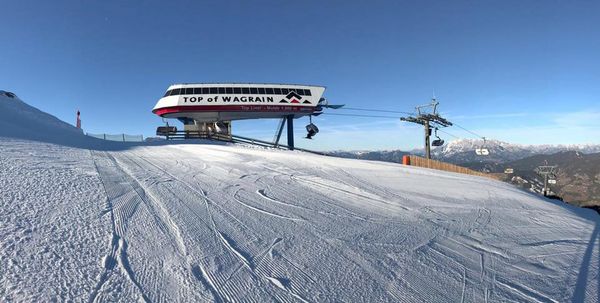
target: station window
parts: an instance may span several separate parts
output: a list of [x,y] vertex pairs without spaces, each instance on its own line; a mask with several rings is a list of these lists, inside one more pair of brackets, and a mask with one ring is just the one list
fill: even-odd
[[227,88],[221,87],[198,87],[194,88],[179,88],[173,89],[166,91],[163,97],[170,96],[179,95],[202,94],[259,94],[263,95],[266,94],[270,95],[275,94],[281,94],[285,95],[293,91],[302,96],[312,96],[312,92],[308,89],[292,88],[278,88],[250,87],[252,88],[244,87],[234,87],[236,88],[228,87]]

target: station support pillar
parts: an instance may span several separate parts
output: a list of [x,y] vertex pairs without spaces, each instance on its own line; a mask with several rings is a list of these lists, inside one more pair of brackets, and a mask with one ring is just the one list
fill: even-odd
[[294,149],[294,141],[293,124],[293,120],[294,116],[293,115],[289,115],[286,117],[287,121],[287,144],[289,149],[292,150]]

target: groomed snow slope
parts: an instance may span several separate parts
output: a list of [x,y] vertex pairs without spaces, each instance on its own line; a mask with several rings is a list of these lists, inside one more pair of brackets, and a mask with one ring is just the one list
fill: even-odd
[[434,302],[539,302],[598,301],[599,280],[598,215],[593,212],[542,199],[494,180],[385,163],[327,157],[297,152],[262,149],[236,145],[189,144],[128,147],[118,151],[78,148],[0,136],[0,302],[86,301],[91,302],[135,301],[158,302]]
[[1,246],[0,302],[57,300],[94,301],[256,301],[467,302],[503,301],[562,302],[585,296],[586,301],[597,301],[598,291],[597,215],[588,211],[546,201],[497,181],[375,162],[324,157],[302,153],[215,145],[184,145],[139,147],[117,152],[93,151],[25,141],[2,140],[0,231]]

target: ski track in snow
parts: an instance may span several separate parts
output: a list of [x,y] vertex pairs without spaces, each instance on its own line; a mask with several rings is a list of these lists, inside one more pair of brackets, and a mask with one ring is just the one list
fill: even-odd
[[[599,221],[592,212],[545,201],[496,181],[384,163],[332,158],[294,152],[221,145],[183,145],[138,147],[120,151],[92,151],[24,141],[0,142],[1,155],[10,160],[0,162],[1,181],[0,236],[0,301],[77,301],[100,302],[125,301],[160,302],[424,302],[493,302],[497,301],[564,302],[579,298],[592,302],[598,298],[599,251],[592,232]],[[49,281],[49,287],[37,287],[42,279]]]

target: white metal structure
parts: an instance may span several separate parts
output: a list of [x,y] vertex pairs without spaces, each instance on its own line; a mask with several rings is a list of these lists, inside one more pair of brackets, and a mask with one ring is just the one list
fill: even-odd
[[[261,84],[219,83],[205,84],[199,83],[197,84],[176,84],[170,86],[165,94],[157,103],[153,109],[153,113],[163,118],[176,118],[184,124],[184,137],[189,139],[193,133],[197,136],[205,135],[214,138],[215,134],[232,140],[231,121],[247,119],[276,118],[283,120],[279,127],[273,145],[278,146],[285,121],[287,128],[288,148],[294,149],[293,126],[293,120],[300,117],[320,114],[324,107],[338,108],[342,105],[328,105],[326,100],[322,96],[326,87],[320,86],[284,84]],[[319,130],[315,127],[316,131],[307,128],[309,134],[306,138],[311,138]],[[164,129],[157,129],[157,134],[162,135]],[[174,133],[179,133],[175,130],[168,133],[167,138]]]
[[215,83],[211,84],[179,84],[171,85],[165,94],[157,103],[152,112],[164,118],[190,119],[198,122],[207,123],[221,121],[228,121],[245,119],[299,117],[320,113],[322,108],[318,105],[326,88],[322,86],[280,84],[252,84]]

